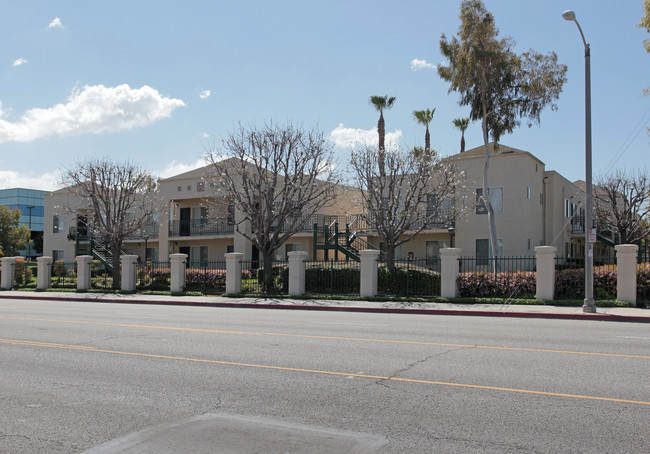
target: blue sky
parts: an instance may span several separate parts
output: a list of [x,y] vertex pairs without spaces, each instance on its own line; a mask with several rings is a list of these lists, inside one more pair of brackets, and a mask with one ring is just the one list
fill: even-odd
[[[94,155],[132,161],[161,176],[168,176],[202,165],[203,145],[217,143],[240,122],[288,121],[322,130],[336,145],[338,160],[344,166],[350,142],[375,135],[377,115],[368,102],[369,95],[388,95],[397,97],[396,106],[385,114],[387,133],[409,146],[424,144],[424,130],[412,120],[412,110],[437,108],[431,127],[431,146],[446,156],[458,152],[460,136],[451,121],[468,114],[435,71],[434,64],[445,63],[439,52],[440,35],[455,36],[459,25],[457,1],[256,1],[239,2],[205,1],[30,1],[0,3],[0,43],[0,188],[17,187],[55,189],[58,170]],[[649,35],[635,26],[643,15],[641,0],[610,1],[592,0],[486,0],[486,6],[495,16],[501,35],[515,38],[518,51],[557,52],[560,62],[568,64],[568,80],[555,111],[545,110],[540,126],[522,127],[501,139],[503,144],[530,151],[545,162],[547,170],[556,170],[571,180],[584,179],[584,52],[577,26],[561,18],[563,10],[574,9],[592,49],[592,84],[594,176],[615,169],[646,169],[650,144],[644,125],[650,125],[650,96],[642,97],[643,88],[650,85],[650,59],[641,42]],[[466,133],[467,148],[481,145],[480,123],[472,123]]]

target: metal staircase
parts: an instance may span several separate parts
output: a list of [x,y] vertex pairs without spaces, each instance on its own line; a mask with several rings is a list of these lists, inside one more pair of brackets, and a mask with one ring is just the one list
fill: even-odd
[[[113,254],[110,245],[107,241],[98,240],[93,235],[85,235],[70,231],[71,235],[74,234],[76,243],[75,244],[75,256],[82,255],[90,255],[101,263],[107,271],[112,272],[113,268],[112,264]],[[120,250],[120,256],[126,253]]]
[[[333,251],[335,260],[339,260],[339,253],[343,255],[346,260],[360,261],[360,250],[369,249],[373,249],[377,250],[377,248],[366,241],[359,236],[360,231],[351,231],[350,225],[355,225],[355,219],[350,223],[346,224],[345,230],[339,230],[338,219],[329,224],[322,225],[314,224],[313,228],[314,236],[314,256],[316,256],[318,250],[323,250],[326,260],[330,260],[329,252]],[[380,259],[385,259],[385,253],[380,250]]]

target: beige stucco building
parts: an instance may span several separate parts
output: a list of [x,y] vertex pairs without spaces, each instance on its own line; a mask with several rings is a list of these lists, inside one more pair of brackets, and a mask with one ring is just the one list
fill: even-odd
[[[543,162],[529,152],[501,145],[496,150],[490,144],[491,157],[488,175],[490,201],[494,209],[499,251],[499,255],[533,257],[535,246],[548,245],[557,247],[559,257],[584,257],[584,191],[554,171],[547,171]],[[208,166],[161,180],[159,190],[161,208],[148,228],[135,234],[124,243],[123,250],[145,259],[166,261],[171,253],[187,253],[190,262],[222,260],[227,252],[243,252],[245,260],[256,260],[261,258],[252,243],[238,232],[236,226],[242,218],[226,194],[220,195],[205,183]],[[453,203],[459,215],[454,223],[432,225],[397,249],[395,258],[438,258],[440,248],[452,246],[462,249],[463,256],[488,257],[490,253],[488,221],[484,206],[480,203],[485,159],[483,146],[445,158],[464,174]],[[362,222],[364,211],[358,189],[340,186],[334,202],[305,223],[301,231],[293,235],[275,254],[275,259],[285,259],[288,252],[295,250],[307,251],[310,258],[323,258],[323,250],[315,250],[313,224],[326,225],[338,218],[341,231],[348,222],[357,234],[374,247],[381,248],[381,240]],[[55,260],[73,261],[75,254],[74,232],[86,218],[84,213],[75,214],[70,208],[74,203],[64,189],[45,196],[44,254],[53,256]],[[613,243],[607,237],[599,236],[595,248],[595,255],[613,254]],[[240,229],[251,228],[242,222]]]

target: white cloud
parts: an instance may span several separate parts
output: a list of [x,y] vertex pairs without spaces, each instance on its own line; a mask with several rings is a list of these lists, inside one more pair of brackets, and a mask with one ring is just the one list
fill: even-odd
[[65,104],[59,104],[46,109],[39,108],[29,109],[16,123],[0,119],[0,143],[9,142],[27,142],[51,135],[68,136],[90,133],[113,132],[136,127],[143,127],[170,116],[173,110],[186,104],[181,100],[162,96],[158,91],[148,86],[144,86],[138,89],[132,89],[127,83],[116,87],[104,87],[103,85],[89,86],[74,90]]
[[49,24],[47,27],[48,28],[63,28],[62,22],[61,21],[59,17],[55,17]]
[[211,96],[211,91],[206,89],[207,90],[203,90],[199,95],[201,99],[206,99]]
[[437,65],[429,63],[425,60],[413,59],[410,63],[410,67],[412,71],[416,71],[424,69],[428,69],[433,70],[437,69]]
[[207,132],[203,132],[201,135],[202,138],[209,138],[210,136]]
[[25,188],[52,191],[61,187],[58,183],[61,179],[60,171],[48,172],[38,175],[31,173],[21,173],[9,170],[0,170],[0,189],[17,188]]
[[[339,126],[329,133],[329,137],[336,147],[345,148],[351,147],[357,145],[368,145],[377,143],[378,139],[377,129],[373,128],[368,130],[349,128],[345,128],[343,124],[339,124]],[[396,144],[402,135],[402,130],[396,130],[393,132],[387,132],[385,138],[387,146],[391,144]]]
[[18,58],[13,62],[12,66],[16,67],[21,65],[29,63],[27,62],[29,61],[23,58]]
[[161,178],[168,178],[192,170],[203,167],[207,165],[205,157],[202,157],[189,164],[185,164],[174,160],[168,164],[162,171],[153,171],[154,175]]

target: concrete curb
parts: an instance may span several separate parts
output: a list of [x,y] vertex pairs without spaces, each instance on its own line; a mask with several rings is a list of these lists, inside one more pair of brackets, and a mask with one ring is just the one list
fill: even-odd
[[382,313],[430,315],[466,316],[489,317],[526,318],[560,319],[571,320],[591,320],[621,322],[650,323],[650,316],[632,316],[613,314],[566,313],[548,312],[524,312],[520,311],[508,312],[499,310],[489,311],[485,310],[457,309],[390,308],[382,307],[338,306],[327,306],[257,303],[220,302],[169,300],[150,300],[133,298],[113,299],[109,297],[93,298],[80,296],[76,297],[58,296],[54,297],[42,296],[4,295],[0,294],[0,299],[15,299],[78,302],[96,302],[126,304],[166,305],[185,306],[256,309],[269,309],[319,311]]

